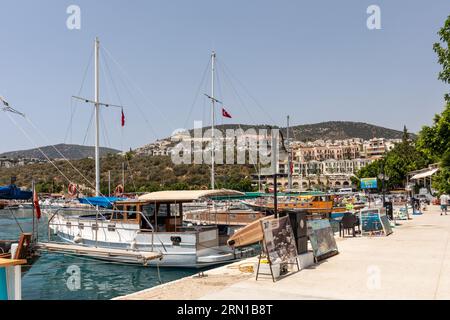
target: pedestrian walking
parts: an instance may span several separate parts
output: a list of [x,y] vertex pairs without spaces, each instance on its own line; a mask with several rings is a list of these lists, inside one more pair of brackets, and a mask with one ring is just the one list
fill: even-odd
[[440,199],[441,215],[445,214],[446,216],[447,214],[449,202],[449,198],[450,199],[448,195],[445,192],[441,194]]

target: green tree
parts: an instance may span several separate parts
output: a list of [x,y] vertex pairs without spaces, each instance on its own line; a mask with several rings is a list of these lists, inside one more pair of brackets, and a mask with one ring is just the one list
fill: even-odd
[[[360,170],[357,175],[359,178],[378,177],[382,172],[389,178],[385,185],[386,189],[390,189],[401,188],[405,186],[407,173],[424,167],[429,164],[429,159],[421,150],[416,149],[414,142],[409,139],[410,136],[405,126],[404,128],[402,142],[396,144],[392,150],[385,154],[383,158],[375,161]],[[378,183],[379,187],[382,184]]]
[[[449,93],[445,93],[445,100],[446,104],[442,113],[435,115],[432,126],[424,126],[419,134],[419,138],[417,144],[418,148],[435,162],[439,162],[440,166],[440,170],[433,180],[433,187],[441,192],[450,192],[450,97]],[[440,38],[440,42],[434,44],[433,48],[437,55],[439,64],[441,64],[442,69],[439,73],[438,78],[448,85],[450,81],[450,15],[445,22],[444,26],[438,33]]]

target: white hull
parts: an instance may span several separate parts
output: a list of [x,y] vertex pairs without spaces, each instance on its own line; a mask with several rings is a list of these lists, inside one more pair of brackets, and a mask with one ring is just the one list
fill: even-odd
[[[203,228],[198,231],[172,232],[144,232],[140,230],[138,225],[131,223],[104,221],[98,221],[71,216],[56,216],[50,225],[51,230],[64,242],[91,247],[130,250],[141,252],[158,252],[162,254],[162,259],[149,261],[148,266],[175,267],[200,268],[234,261],[248,256],[250,252],[243,253],[234,251],[228,247],[218,245],[218,228]],[[108,257],[106,260],[124,263],[140,263],[134,259],[123,257]],[[93,257],[104,260],[106,257]]]

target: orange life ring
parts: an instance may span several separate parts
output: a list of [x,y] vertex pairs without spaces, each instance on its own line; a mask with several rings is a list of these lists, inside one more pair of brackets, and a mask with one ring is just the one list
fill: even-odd
[[70,183],[68,187],[68,191],[69,195],[74,196],[76,195],[78,190],[77,189],[77,185]]
[[118,195],[122,195],[124,192],[124,187],[122,185],[118,185],[115,189],[115,194]]

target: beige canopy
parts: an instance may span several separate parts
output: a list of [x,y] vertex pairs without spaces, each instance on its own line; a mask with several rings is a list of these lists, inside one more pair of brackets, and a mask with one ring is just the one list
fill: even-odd
[[244,193],[237,191],[225,189],[220,189],[216,190],[193,190],[171,191],[164,191],[149,193],[143,195],[138,198],[140,201],[151,202],[191,202],[202,198],[206,198],[224,196],[236,196],[245,195]]
[[417,174],[412,177],[411,176],[411,180],[416,180],[421,179],[432,176],[434,174],[440,169],[436,168],[433,168],[435,169],[428,170],[428,171]]

